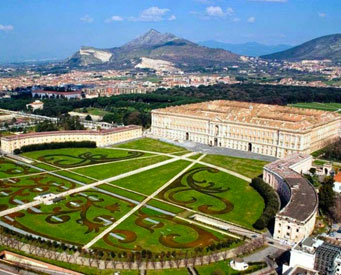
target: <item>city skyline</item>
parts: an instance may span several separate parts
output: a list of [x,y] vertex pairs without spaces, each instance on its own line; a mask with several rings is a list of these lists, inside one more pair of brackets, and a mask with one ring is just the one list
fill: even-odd
[[337,33],[341,24],[341,20],[338,16],[337,12],[341,6],[336,0],[320,1],[310,1],[309,6],[305,1],[295,0],[187,0],[181,3],[167,0],[158,0],[135,2],[131,0],[127,1],[94,1],[90,0],[82,1],[43,1],[39,0],[23,2],[18,0],[12,1],[3,0],[0,4],[0,49],[2,53],[0,61],[3,62],[66,58],[83,46],[92,46],[102,48],[107,48],[119,46],[153,28],[161,32],[168,32],[195,42],[211,40],[234,43],[256,42],[266,44],[288,44],[295,45],[320,36]]

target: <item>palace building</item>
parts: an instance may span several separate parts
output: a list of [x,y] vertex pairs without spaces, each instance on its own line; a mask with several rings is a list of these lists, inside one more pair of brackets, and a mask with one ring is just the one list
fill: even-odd
[[110,129],[94,131],[86,130],[53,131],[49,132],[41,132],[31,133],[16,135],[7,136],[1,138],[1,151],[4,153],[11,154],[15,149],[19,149],[23,146],[27,145],[47,143],[57,142],[80,141],[91,141],[96,142],[97,147],[102,147],[142,137],[142,126],[128,125],[130,126],[119,127]]
[[318,209],[318,196],[313,185],[301,174],[308,172],[312,165],[312,155],[294,154],[284,159],[281,159],[264,166],[263,175],[263,180],[276,190],[280,197],[281,201],[281,210],[276,214],[273,238],[279,240],[284,240],[291,244],[300,242],[301,241],[312,233],[314,228]]
[[215,146],[253,152],[259,154],[282,158],[294,153],[304,153],[308,154],[322,148],[337,139],[340,135],[341,118],[339,114],[325,111],[255,103],[220,100],[170,107],[152,111],[152,121],[151,134],[156,137],[179,141],[190,141]]

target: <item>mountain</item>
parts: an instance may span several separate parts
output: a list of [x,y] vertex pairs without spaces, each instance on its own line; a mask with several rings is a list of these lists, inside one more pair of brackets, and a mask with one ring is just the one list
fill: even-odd
[[119,47],[107,49],[99,49],[91,47],[83,47],[71,57],[66,60],[66,65],[73,67],[78,67],[97,66],[115,68],[130,68],[134,67],[141,62],[142,57],[171,62],[176,66],[182,68],[216,66],[225,66],[242,62],[239,55],[233,53],[222,49],[213,49],[199,45],[187,40],[168,33],[163,34],[153,29],[152,29],[145,34]]
[[255,42],[250,42],[238,44],[234,44],[221,42],[213,40],[207,40],[209,41],[204,41],[197,43],[200,45],[212,48],[218,48],[230,51],[240,55],[249,56],[255,56],[255,57],[263,55],[269,54],[280,51],[286,50],[292,47],[291,45],[280,44],[278,45],[268,45],[262,44]]
[[261,56],[262,58],[269,59],[286,60],[290,61],[313,60],[320,60],[327,59],[331,60],[335,62],[341,62],[341,34],[334,34],[317,38],[287,50],[267,55]]

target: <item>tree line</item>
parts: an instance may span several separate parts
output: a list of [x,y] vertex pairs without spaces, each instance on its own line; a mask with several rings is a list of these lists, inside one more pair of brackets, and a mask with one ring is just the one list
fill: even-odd
[[[131,94],[78,100],[80,99],[47,98],[43,99],[45,109],[33,111],[37,114],[52,117],[58,117],[76,109],[88,108],[90,107],[102,109],[107,112],[103,120],[107,122],[121,124],[137,124],[145,127],[149,127],[151,119],[150,114],[151,110],[171,106],[180,105],[211,100],[217,100],[221,99],[283,105],[301,102],[341,102],[341,90],[336,88],[320,88],[289,86],[269,85],[247,84],[236,84],[232,85],[220,84],[210,86],[188,87],[175,87],[171,89],[166,89],[160,88],[153,93],[143,94]],[[32,97],[28,94],[20,94],[8,99],[0,99],[0,108],[8,109],[16,111],[26,111],[26,104],[32,102]]]

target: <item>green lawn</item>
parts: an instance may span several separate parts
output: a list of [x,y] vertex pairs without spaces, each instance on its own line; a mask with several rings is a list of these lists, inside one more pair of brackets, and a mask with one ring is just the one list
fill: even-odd
[[176,214],[178,214],[185,211],[185,210],[176,206],[169,204],[165,202],[162,202],[158,200],[154,199],[153,199],[148,202],[148,205],[159,208],[160,209]]
[[97,187],[97,188],[105,190],[118,195],[123,196],[130,199],[140,202],[144,200],[147,197],[145,196],[121,189],[110,184],[103,184]]
[[268,164],[269,162],[257,160],[240,158],[226,156],[218,155],[208,155],[201,160],[205,162],[219,166],[238,173],[247,177],[252,178],[256,177],[262,174],[264,165]]
[[191,170],[187,172],[162,191],[158,196],[158,198],[178,204],[193,210],[244,226],[253,229],[252,225],[261,215],[263,211],[264,205],[263,199],[258,192],[251,187],[248,182],[242,180],[229,174],[213,169],[199,165],[195,165]]
[[90,179],[84,176],[79,175],[74,173],[71,172],[73,171],[68,171],[64,170],[62,171],[58,171],[54,173],[60,175],[61,175],[66,177],[72,179],[79,181],[83,183],[88,184],[95,182],[95,180]]
[[0,158],[0,178],[6,178],[20,176],[41,172],[35,169],[34,169],[22,164],[16,163],[15,162],[8,159],[2,158]]
[[98,165],[90,167],[78,168],[72,171],[100,180],[105,179],[118,175],[143,167],[157,163],[168,159],[168,157],[162,156],[152,157],[143,159],[139,159],[127,161],[117,162],[106,164]]
[[31,165],[34,165],[36,167],[43,169],[47,171],[55,171],[60,169],[60,168],[49,165],[44,163],[36,162]]
[[8,179],[0,181],[0,210],[3,210],[17,206],[21,203],[20,202],[25,203],[33,201],[33,198],[43,193],[61,193],[67,190],[79,187],[79,185],[60,178],[51,175],[45,174],[41,174],[37,175],[24,177]]
[[158,140],[147,138],[144,138],[136,140],[119,145],[115,147],[124,148],[126,148],[139,150],[143,150],[156,152],[167,153],[172,153],[181,151],[185,151],[187,150],[183,148],[175,145],[163,142]]
[[312,102],[310,103],[302,103],[290,104],[289,106],[301,108],[308,109],[313,109],[329,111],[334,112],[339,111],[341,108],[341,103],[326,103]]
[[[29,210],[17,213],[15,219],[15,226],[22,229],[36,234],[54,239],[58,241],[62,241],[78,245],[83,245],[92,240],[98,234],[117,220],[131,209],[134,204],[97,191],[86,190],[80,193],[74,194],[61,201],[57,204],[47,205],[40,205],[36,207],[42,212],[39,213]],[[4,217],[2,220],[5,221]]]
[[250,264],[249,269],[243,272],[242,272],[234,270],[229,266],[230,259],[227,259],[229,260],[216,262],[208,265],[201,266],[197,266],[196,269],[198,271],[199,275],[215,275],[213,274],[229,275],[250,274],[256,271],[266,267],[266,264],[264,263]]
[[144,194],[149,195],[166,183],[170,180],[190,164],[189,162],[181,160],[172,163],[143,172],[117,181],[113,182],[113,184],[132,190],[140,192]]
[[64,149],[47,150],[28,152],[22,155],[24,156],[41,161],[45,163],[53,165],[64,168],[72,168],[80,166],[95,164],[118,161],[123,160],[127,160],[136,158],[140,157],[151,156],[151,154],[144,154],[146,153],[119,150],[98,148],[62,148]]
[[210,244],[225,240],[231,239],[216,232],[210,231],[172,217],[144,207],[128,218],[116,227],[111,233],[112,233],[124,238],[120,241],[117,236],[108,234],[102,239],[97,242],[94,247],[99,248],[111,248],[127,250],[137,250],[141,251],[143,249],[155,252],[168,251],[178,251],[191,250],[199,246],[205,247]]

